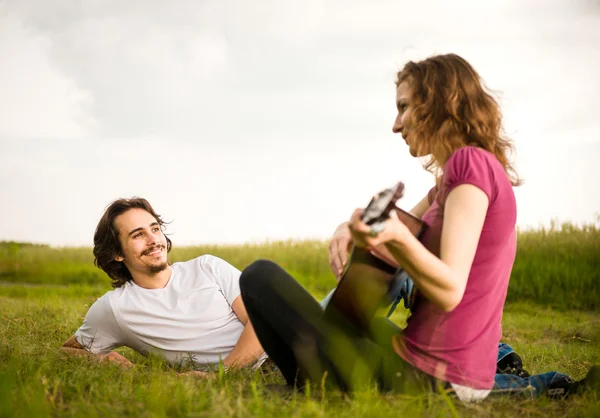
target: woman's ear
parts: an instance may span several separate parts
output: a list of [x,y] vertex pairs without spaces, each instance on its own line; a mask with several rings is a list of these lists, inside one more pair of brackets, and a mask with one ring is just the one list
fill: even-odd
[[120,255],[118,255],[113,259],[118,262],[121,262],[125,259]]

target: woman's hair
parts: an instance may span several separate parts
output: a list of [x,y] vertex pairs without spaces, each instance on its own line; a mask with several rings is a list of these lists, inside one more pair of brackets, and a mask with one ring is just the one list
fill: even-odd
[[516,186],[522,182],[508,158],[514,151],[512,141],[502,133],[502,116],[497,102],[487,91],[479,75],[467,61],[455,54],[434,56],[418,62],[409,61],[397,75],[396,87],[406,80],[412,91],[411,105],[412,109],[411,134],[420,155],[432,155],[425,164],[425,168],[436,175],[456,149],[467,145],[479,147],[494,154],[503,166],[512,184]]
[[[111,279],[113,288],[117,288],[132,280],[132,276],[123,262],[116,261],[114,257],[122,256],[122,248],[119,237],[119,231],[115,224],[115,219],[120,215],[132,209],[143,209],[155,218],[162,230],[165,223],[152,207],[146,199],[134,197],[132,198],[118,199],[110,204],[103,215],[98,224],[94,236],[94,244],[93,253],[95,258],[94,264],[106,272]],[[165,236],[167,243],[167,252],[170,251],[172,244],[170,239]]]

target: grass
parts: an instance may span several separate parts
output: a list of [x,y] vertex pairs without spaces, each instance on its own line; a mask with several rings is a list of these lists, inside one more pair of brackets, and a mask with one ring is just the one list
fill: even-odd
[[[298,417],[338,416],[342,417],[377,416],[423,416],[442,417],[463,416],[514,416],[531,417],[554,416],[594,416],[600,409],[600,399],[591,393],[561,401],[516,399],[493,399],[477,405],[467,406],[439,395],[412,397],[397,395],[380,395],[374,390],[367,390],[348,398],[314,389],[310,396],[299,393],[283,396],[268,390],[268,384],[284,382],[278,374],[243,371],[219,376],[207,381],[179,377],[160,359],[143,357],[129,349],[117,350],[137,364],[133,370],[122,370],[118,366],[101,365],[87,359],[64,356],[58,348],[79,326],[88,308],[105,290],[101,288],[29,287],[13,286],[0,287],[0,416],[154,416],[252,416],[261,417],[284,416]],[[527,369],[535,373],[558,369],[580,379],[592,364],[600,364],[600,317],[597,313],[581,311],[560,311],[527,303],[511,303],[506,308],[503,323],[505,339],[522,355]],[[401,310],[393,316],[398,324],[404,321],[407,312]]]
[[[587,224],[579,226],[566,223],[553,225],[549,228],[519,231],[517,254],[511,278],[511,282],[507,298],[508,302],[527,300],[561,309],[577,309],[600,310],[600,224]],[[0,281],[14,283],[54,284],[100,286],[109,284],[104,273],[93,265],[93,256],[90,248],[59,248],[10,242],[0,242]],[[325,292],[335,284],[328,263],[327,243],[318,241],[289,241],[237,246],[203,246],[178,248],[176,242],[170,254],[171,262],[187,260],[206,253],[221,257],[241,270],[258,258],[272,259],[281,265],[308,288],[318,292]]]
[[[180,377],[160,359],[143,357],[127,348],[117,350],[137,364],[133,370],[123,370],[113,365],[102,365],[88,359],[67,357],[58,348],[80,325],[90,305],[111,286],[108,278],[94,266],[90,248],[59,248],[7,242],[0,244],[0,416],[36,417],[41,416],[191,416],[319,417],[324,416],[356,417],[423,416],[431,417],[482,416],[499,417],[600,416],[600,397],[590,392],[561,402],[548,399],[500,398],[473,405],[466,405],[441,395],[417,397],[379,394],[371,388],[347,397],[313,388],[310,393],[280,394],[269,389],[269,384],[284,382],[278,373],[255,373],[245,370],[204,380]],[[518,251],[503,319],[503,340],[511,344],[522,357],[527,370],[533,373],[557,370],[581,379],[592,364],[600,364],[600,262],[600,232],[596,225],[573,226],[566,224],[543,230],[520,231]],[[321,298],[335,283],[329,271],[326,244],[322,242],[290,242],[238,246],[173,248],[170,261],[184,260],[206,253],[218,255],[241,269],[257,258],[270,258],[281,264],[304,284],[316,298]],[[407,312],[399,308],[392,319],[400,325],[404,325]]]

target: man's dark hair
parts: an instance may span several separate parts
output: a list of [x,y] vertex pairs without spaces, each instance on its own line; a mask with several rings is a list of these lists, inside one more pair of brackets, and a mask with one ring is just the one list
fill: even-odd
[[[95,258],[94,264],[106,272],[111,279],[113,288],[118,288],[132,280],[131,274],[123,262],[116,261],[115,257],[123,255],[122,248],[119,237],[119,231],[115,224],[115,219],[120,215],[132,209],[143,209],[154,217],[162,229],[165,223],[160,216],[154,210],[147,200],[139,197],[126,198],[119,199],[113,202],[108,206],[98,224],[94,236],[94,244],[93,253]],[[170,239],[166,236],[167,246],[167,252],[170,251],[172,244]]]

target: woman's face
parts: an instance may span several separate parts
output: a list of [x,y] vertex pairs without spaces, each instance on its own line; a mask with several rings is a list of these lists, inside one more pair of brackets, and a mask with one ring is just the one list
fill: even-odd
[[393,126],[393,133],[400,133],[409,147],[409,151],[412,156],[415,157],[419,156],[417,147],[414,141],[414,133],[411,137],[411,124],[412,108],[411,104],[412,100],[412,90],[407,81],[403,81],[398,85],[396,97],[396,104],[398,113]]

